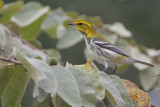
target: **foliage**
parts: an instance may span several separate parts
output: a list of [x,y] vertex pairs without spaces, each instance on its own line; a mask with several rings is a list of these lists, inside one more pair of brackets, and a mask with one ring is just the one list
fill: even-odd
[[[108,75],[97,68],[92,61],[88,60],[86,64],[80,65],[73,65],[67,62],[66,66],[61,65],[61,61],[62,61],[60,52],[56,49],[50,49],[42,50],[42,48],[39,44],[35,43],[42,31],[48,34],[53,39],[57,39],[57,43],[56,47],[59,49],[66,49],[76,44],[82,40],[82,36],[76,29],[68,27],[67,23],[74,21],[77,18],[85,18],[94,24],[98,32],[113,43],[125,51],[129,55],[134,58],[152,63],[156,66],[152,68],[146,66],[134,64],[134,65],[140,72],[140,78],[143,89],[146,91],[153,89],[154,84],[159,81],[159,77],[155,75],[160,75],[159,65],[160,63],[160,50],[150,49],[140,45],[137,45],[132,36],[131,32],[126,29],[122,23],[118,22],[111,24],[103,24],[103,23],[100,17],[91,17],[83,15],[80,15],[76,12],[71,11],[67,12],[64,11],[60,8],[52,10],[49,6],[44,6],[37,2],[30,2],[25,4],[21,1],[5,4],[0,1],[0,15],[1,13],[0,22],[3,24],[0,24],[0,89],[1,103],[2,107],[20,107],[26,88],[30,80],[30,78],[34,80],[35,84],[33,92],[33,96],[35,99],[33,106],[46,105],[49,96],[51,93],[53,103],[55,107],[79,107],[83,106],[88,107],[92,107],[96,106],[103,107],[107,106],[111,104],[115,107],[134,107],[132,99],[136,102],[138,106],[143,106],[145,105],[150,106],[150,100],[147,94],[127,80],[121,80],[118,76],[112,75]],[[123,71],[131,65],[123,65],[118,67],[118,71]],[[87,60],[90,57],[87,50],[83,51]],[[146,98],[145,102],[138,101],[143,98]]]
[[137,105],[141,107],[141,106],[150,107],[151,103],[150,105],[151,101],[150,103],[150,99],[148,95],[148,94],[141,90],[133,83],[127,80],[123,80],[125,87],[126,85],[127,90],[131,97],[137,104]]

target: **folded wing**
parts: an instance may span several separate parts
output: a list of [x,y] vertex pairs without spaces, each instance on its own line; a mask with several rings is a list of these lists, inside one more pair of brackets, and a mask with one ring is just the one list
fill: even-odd
[[98,39],[94,39],[93,42],[95,44],[102,48],[104,48],[117,53],[121,55],[129,57],[129,56],[120,49],[117,47],[107,42],[104,42]]

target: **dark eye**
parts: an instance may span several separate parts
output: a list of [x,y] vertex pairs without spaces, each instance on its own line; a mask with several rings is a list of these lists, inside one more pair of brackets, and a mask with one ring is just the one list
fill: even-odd
[[80,23],[77,25],[82,25],[84,23]]

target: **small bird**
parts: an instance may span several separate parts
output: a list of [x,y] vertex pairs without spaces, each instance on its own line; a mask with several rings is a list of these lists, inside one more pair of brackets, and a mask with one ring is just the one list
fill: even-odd
[[97,33],[93,25],[87,21],[85,20],[77,20],[72,23],[69,23],[69,25],[75,26],[77,30],[81,32],[82,33],[86,44],[88,49],[91,56],[95,60],[99,63],[104,65],[105,67],[103,71],[105,71],[109,68],[107,67],[112,67],[114,70],[113,74],[114,73],[115,73],[117,68],[117,64],[129,64],[138,63],[153,67],[153,65],[145,62],[134,59],[130,57],[124,52],[120,49],[107,41],[104,37]]

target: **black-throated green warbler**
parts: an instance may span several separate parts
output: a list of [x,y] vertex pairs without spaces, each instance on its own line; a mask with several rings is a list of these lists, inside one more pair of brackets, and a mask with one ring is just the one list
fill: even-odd
[[92,24],[87,21],[83,20],[78,20],[73,23],[69,23],[69,25],[75,26],[77,29],[78,30],[83,34],[87,47],[89,51],[89,52],[93,58],[95,60],[99,63],[104,65],[105,67],[104,72],[109,66],[112,67],[114,70],[114,74],[117,68],[117,64],[129,64],[138,63],[146,65],[153,67],[153,65],[145,62],[134,59],[130,57],[120,49],[119,48],[115,46],[110,43],[99,34],[96,31]]

